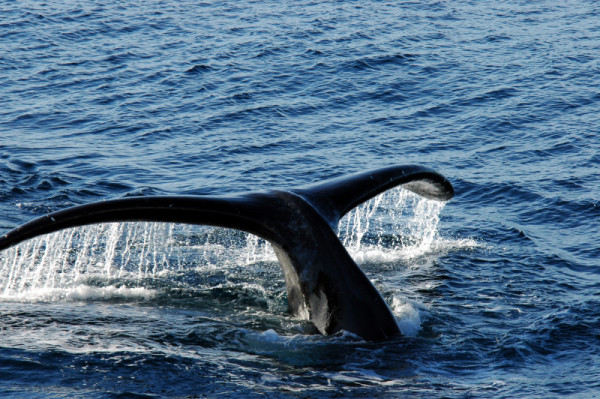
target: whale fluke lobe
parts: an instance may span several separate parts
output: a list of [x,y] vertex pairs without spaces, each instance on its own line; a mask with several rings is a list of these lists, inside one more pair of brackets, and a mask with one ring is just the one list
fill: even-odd
[[304,197],[316,207],[330,223],[334,228],[345,214],[358,205],[389,189],[399,185],[419,195],[432,200],[446,201],[452,198],[454,194],[452,185],[443,176],[428,168],[416,165],[406,165],[402,166],[395,166],[359,173],[354,175],[346,176],[320,183],[313,184],[305,189],[291,190]]
[[308,318],[322,334],[329,335],[345,329],[368,340],[385,340],[401,333],[391,311],[379,293],[348,253],[335,233],[339,220],[350,210],[380,193],[396,186],[402,186],[426,198],[444,201],[449,200],[454,194],[452,186],[443,176],[428,168],[415,165],[405,165],[385,168],[338,178],[287,191],[248,193],[230,197],[169,196],[129,197],[82,205],[50,213],[16,228],[0,237],[0,250],[37,236],[72,227],[107,222],[136,221],[168,222],[209,225],[237,229],[256,235],[270,242],[282,267],[286,283],[289,312]]

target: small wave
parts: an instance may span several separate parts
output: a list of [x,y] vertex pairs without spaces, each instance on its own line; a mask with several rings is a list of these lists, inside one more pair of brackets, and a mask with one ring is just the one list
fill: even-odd
[[197,64],[199,65],[195,65],[187,70],[186,69],[186,73],[193,74],[200,74],[211,70],[212,69],[210,66],[202,64]]
[[307,334],[299,324],[296,329],[298,333],[285,334],[279,333],[272,328],[261,332],[244,330],[244,341],[254,347],[256,351],[263,353],[268,353],[276,351],[285,350],[293,352],[299,352],[308,348],[313,348],[323,344],[338,343],[342,344],[359,341],[364,341],[361,337],[344,330],[332,336],[325,336],[318,334]]

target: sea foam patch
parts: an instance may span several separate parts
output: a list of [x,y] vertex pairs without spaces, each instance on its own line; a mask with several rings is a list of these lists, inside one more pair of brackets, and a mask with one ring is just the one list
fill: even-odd
[[0,300],[8,300],[18,302],[47,302],[70,301],[86,301],[109,300],[148,300],[154,298],[157,294],[156,290],[143,287],[127,287],[124,285],[118,286],[110,285],[102,287],[92,286],[84,284],[80,284],[70,287],[45,287],[33,288],[17,292],[11,292],[0,294]]
[[408,299],[394,296],[391,304],[391,308],[396,318],[397,323],[401,331],[405,336],[412,337],[416,337],[420,330],[423,319],[426,314],[426,310],[423,305],[413,301],[409,301]]

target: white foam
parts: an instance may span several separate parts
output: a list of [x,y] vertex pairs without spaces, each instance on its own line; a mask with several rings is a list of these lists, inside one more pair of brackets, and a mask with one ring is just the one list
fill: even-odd
[[395,316],[398,325],[403,335],[410,337],[416,337],[421,329],[421,326],[426,310],[423,305],[413,301],[409,301],[408,299],[394,296],[391,305],[391,309]]
[[146,300],[155,297],[157,293],[156,290],[140,287],[127,287],[123,285],[119,286],[110,285],[102,287],[91,286],[84,284],[79,284],[72,287],[46,287],[34,288],[18,292],[11,292],[7,294],[0,295],[0,300],[6,300],[22,302],[46,302],[69,301],[80,301],[101,300],[122,299],[131,300],[142,299]]
[[348,248],[349,252],[355,261],[360,264],[371,263],[391,263],[419,258],[419,257],[432,255],[437,256],[449,252],[461,250],[471,250],[483,247],[483,244],[474,239],[449,239],[438,237],[435,241],[426,245],[404,246],[399,246],[388,248],[380,246],[368,245],[362,245],[357,248]]

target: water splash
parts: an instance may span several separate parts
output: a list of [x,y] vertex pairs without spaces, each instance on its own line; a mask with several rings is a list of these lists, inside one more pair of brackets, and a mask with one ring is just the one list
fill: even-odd
[[[193,225],[158,223],[106,223],[69,229],[35,238],[0,253],[0,298],[12,300],[47,300],[111,298],[130,295],[145,298],[153,295],[151,290],[144,287],[147,280],[191,269],[204,270],[220,270],[265,262],[275,262],[276,258],[269,244],[258,237],[234,230]],[[438,236],[439,215],[444,205],[440,202],[427,200],[402,189],[393,189],[368,201],[350,212],[340,221],[339,236],[357,262],[386,262],[418,256],[436,249],[436,244],[443,241]]]
[[438,249],[436,245],[439,239],[438,234],[438,226],[440,219],[440,214],[445,204],[444,202],[429,200],[419,196],[407,190],[397,188],[388,191],[351,210],[339,223],[339,234],[340,238],[353,257],[359,262],[387,262],[402,259],[414,258]]
[[[147,297],[153,294],[139,290],[146,279],[199,266],[209,267],[213,266],[226,267],[236,264],[247,264],[261,258],[265,250],[252,236],[233,231],[192,225],[157,223],[107,223],[68,229],[34,238],[0,253],[0,298],[27,300],[74,299],[115,297],[128,295]],[[109,289],[94,287],[84,290],[82,286],[92,283],[108,285]]]

